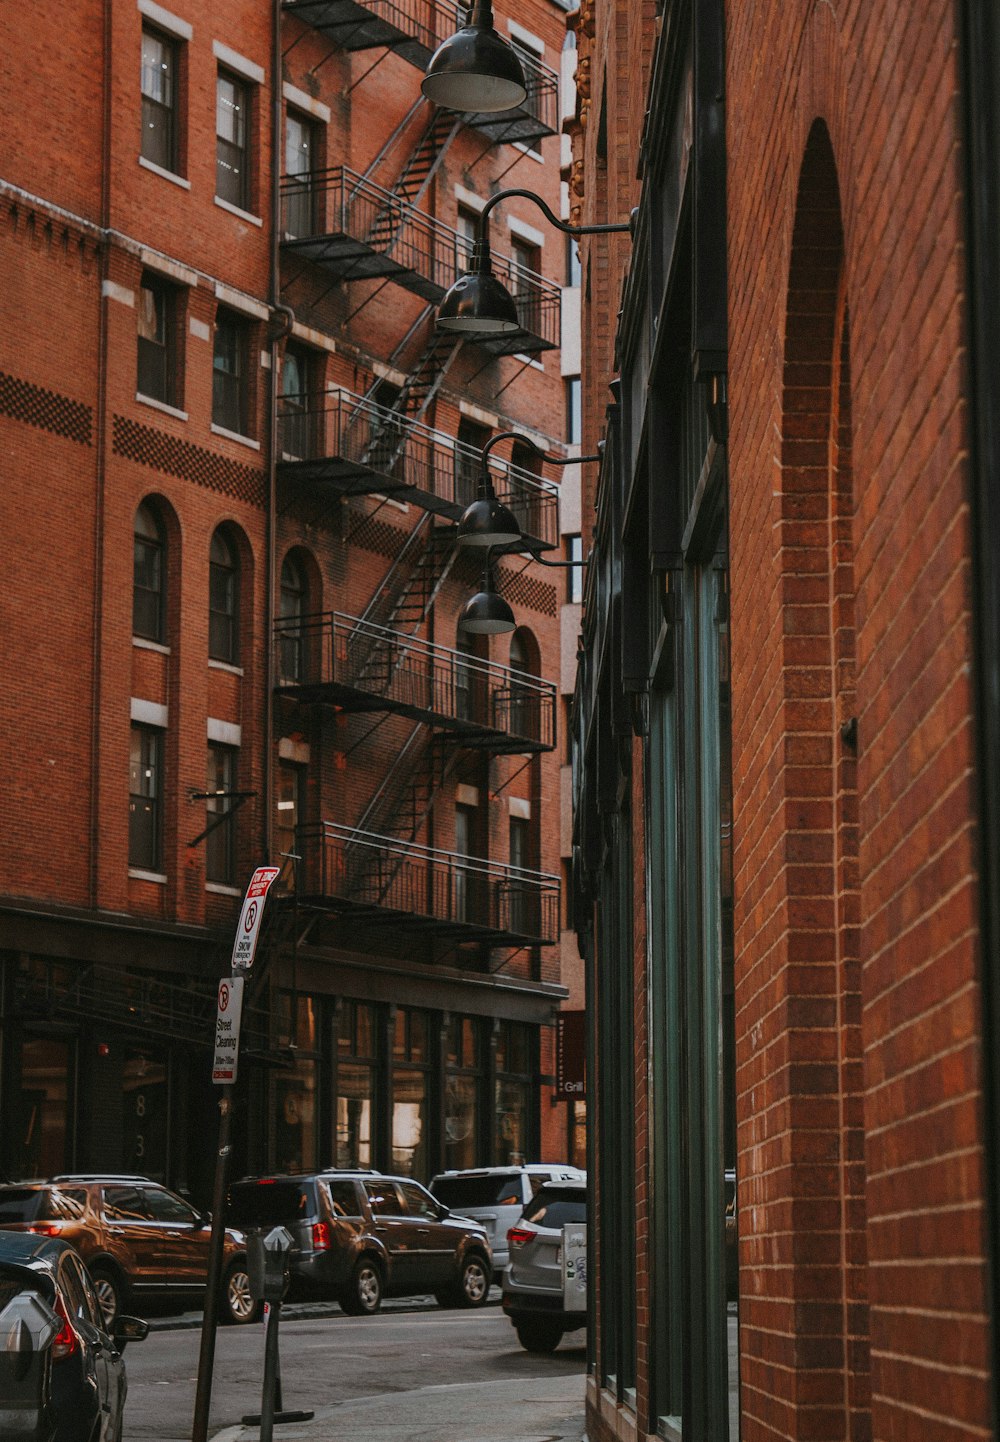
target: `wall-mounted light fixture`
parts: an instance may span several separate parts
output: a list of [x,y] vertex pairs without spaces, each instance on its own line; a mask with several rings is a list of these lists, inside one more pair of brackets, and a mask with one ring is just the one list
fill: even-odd
[[495,589],[492,571],[492,552],[488,551],[481,590],[474,594],[463,606],[458,619],[459,628],[471,634],[486,635],[508,633],[516,630],[516,621],[512,609]]
[[[514,549],[526,552],[541,560],[536,550],[526,544],[520,525],[511,511],[498,500],[488,468],[488,456],[493,447],[503,440],[517,441],[552,465],[562,466],[600,460],[600,455],[556,457],[550,455],[529,437],[513,431],[504,431],[492,436],[482,448],[480,454],[480,469],[477,498],[465,509],[458,523],[456,541],[460,546]],[[542,564],[557,565],[580,563],[560,563],[542,560]]]
[[492,558],[494,550],[528,556],[535,562],[547,567],[569,569],[587,567],[587,558],[570,561],[549,560],[528,544],[512,512],[497,499],[488,468],[488,455],[493,446],[506,439],[517,440],[551,464],[562,466],[602,460],[603,449],[596,454],[564,457],[552,457],[528,437],[517,432],[501,432],[491,438],[483,447],[480,454],[479,496],[465,510],[458,523],[456,539],[460,546],[487,548],[487,558],[482,587],[464,605],[459,615],[458,627],[472,634],[502,634],[516,629],[516,619],[510,606],[496,590],[493,575]]
[[479,215],[471,270],[459,278],[446,293],[439,308],[436,325],[439,330],[458,334],[475,335],[511,333],[522,329],[514,298],[492,272],[488,218],[491,210],[507,198],[520,197],[533,201],[557,229],[573,237],[590,234],[631,232],[634,227],[636,211],[628,222],[574,226],[560,220],[542,198],[534,192],[519,188],[510,188],[498,192],[488,199]]
[[432,56],[421,85],[424,95],[435,104],[453,110],[472,113],[499,113],[515,108],[526,99],[527,87],[522,66],[513,47],[499,36],[494,29],[491,0],[476,0],[469,8],[466,24],[439,46]]

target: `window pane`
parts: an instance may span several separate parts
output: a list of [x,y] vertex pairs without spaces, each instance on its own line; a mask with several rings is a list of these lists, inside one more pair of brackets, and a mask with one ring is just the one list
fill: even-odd
[[427,1077],[422,1071],[409,1068],[397,1068],[393,1070],[392,1137],[392,1166],[398,1173],[408,1176],[419,1176],[427,1174]]
[[230,664],[238,664],[238,573],[235,551],[218,531],[212,541],[209,578],[209,656]]
[[137,322],[137,388],[140,393],[167,404],[174,404],[174,368],[172,351],[173,332],[170,289],[156,277],[145,274],[140,289]]
[[167,170],[177,171],[175,112],[177,46],[165,37],[144,28],[142,35],[141,66],[141,153],[143,157]]
[[131,730],[130,761],[130,796],[129,865],[156,872],[160,864],[160,778],[161,752],[160,733],[145,727],[133,726]]
[[247,393],[245,371],[245,329],[238,319],[224,312],[219,312],[216,319],[213,364],[213,420],[215,424],[239,434],[245,434],[247,429]]
[[216,195],[244,211],[249,208],[248,135],[248,87],[230,76],[220,74],[217,83],[217,156]]
[[314,231],[314,194],[311,175],[314,165],[313,127],[309,122],[289,111],[286,118],[285,151],[285,172],[287,177],[301,177],[283,188],[284,212],[284,232],[291,237],[309,236]]
[[157,523],[148,506],[142,505],[136,512],[134,547],[133,617],[133,635],[159,642],[164,641],[163,598],[164,548]]
[[371,1165],[371,1129],[372,1069],[368,1066],[340,1061],[337,1069],[338,1089],[336,1117],[336,1166],[346,1168]]

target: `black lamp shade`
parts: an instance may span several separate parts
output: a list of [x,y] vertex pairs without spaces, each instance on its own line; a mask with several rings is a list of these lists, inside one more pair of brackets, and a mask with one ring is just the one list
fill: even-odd
[[477,498],[466,508],[458,523],[456,538],[458,545],[473,547],[497,547],[518,544],[522,541],[521,528],[511,511],[494,496]]
[[432,56],[422,83],[423,94],[435,104],[453,110],[475,114],[504,112],[521,104],[526,99],[527,89],[521,63],[513,48],[498,35],[492,26],[469,23],[441,44]]
[[437,329],[449,332],[471,334],[502,334],[519,331],[521,327],[514,300],[507,290],[489,270],[475,270],[460,277],[445,294],[438,312]]
[[458,623],[460,629],[472,634],[500,634],[515,631],[516,621],[512,610],[508,603],[492,589],[486,589],[475,594],[468,600],[460,613]]

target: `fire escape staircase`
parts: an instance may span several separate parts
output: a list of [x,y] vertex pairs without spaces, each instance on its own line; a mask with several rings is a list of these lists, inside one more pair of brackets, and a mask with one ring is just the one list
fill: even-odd
[[[283,10],[323,34],[334,45],[343,50],[356,52],[382,48],[391,50],[423,72],[437,45],[465,23],[468,6],[460,0],[284,0]],[[463,119],[495,143],[516,142],[527,144],[559,131],[558,75],[524,48],[519,50],[527,84],[527,94],[522,104],[502,113],[467,114]]]

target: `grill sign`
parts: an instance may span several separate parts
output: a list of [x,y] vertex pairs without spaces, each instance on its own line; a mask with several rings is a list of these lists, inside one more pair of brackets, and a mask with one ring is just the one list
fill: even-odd
[[270,887],[279,874],[281,868],[268,866],[256,869],[248,886],[240,916],[232,955],[231,966],[233,970],[249,970],[253,963],[266,897]]
[[229,1085],[236,1081],[244,981],[241,976],[221,980],[219,984],[217,1017],[212,1082]]
[[557,1018],[557,1096],[569,1099],[583,1099],[586,1095],[585,1068],[586,1045],[585,1030],[585,1011],[562,1011]]

